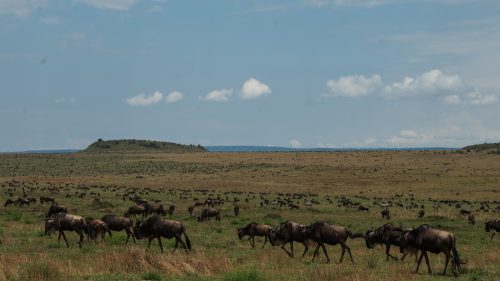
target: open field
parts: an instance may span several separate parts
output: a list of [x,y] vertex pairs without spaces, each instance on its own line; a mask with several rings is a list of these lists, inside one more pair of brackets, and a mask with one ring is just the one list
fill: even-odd
[[[295,244],[296,257],[292,260],[279,247],[273,248],[269,245],[261,249],[261,238],[253,250],[245,239],[239,242],[235,229],[252,221],[276,225],[288,219],[307,224],[320,220],[346,226],[359,233],[386,223],[380,216],[381,208],[372,202],[390,200],[408,205],[411,191],[414,195],[414,203],[425,206],[426,217],[417,219],[418,209],[391,207],[392,224],[410,227],[426,223],[455,233],[461,257],[468,262],[458,280],[497,280],[500,275],[500,236],[490,241],[490,234],[485,232],[483,221],[500,217],[495,210],[500,204],[500,156],[495,154],[433,151],[367,151],[328,153],[258,153],[110,154],[54,154],[48,155],[0,154],[0,243],[0,280],[285,280],[447,280],[453,278],[450,269],[447,276],[439,275],[444,265],[444,255],[429,254],[434,273],[429,279],[425,265],[421,265],[420,274],[414,274],[415,264],[412,256],[403,261],[386,261],[383,248],[367,249],[363,239],[348,240],[356,264],[346,259],[338,265],[340,246],[327,246],[332,262],[326,265],[324,256],[312,264],[312,250],[303,258],[298,257],[303,249],[301,244]],[[50,196],[69,208],[70,213],[97,218],[107,213],[123,214],[133,203],[122,195],[127,191],[132,191],[148,200],[160,199],[164,205],[176,204],[176,209],[171,218],[184,223],[195,250],[188,254],[181,251],[160,253],[155,240],[147,252],[145,240],[125,245],[125,233],[115,233],[102,244],[85,243],[79,250],[75,233],[67,233],[71,246],[68,250],[63,243],[58,244],[56,235],[44,236],[44,214],[50,205],[37,203],[29,206],[2,206],[6,198],[22,197],[24,189],[29,197]],[[199,223],[187,213],[188,206],[193,204],[193,196],[202,200],[219,196],[227,202],[220,207],[223,220]],[[461,200],[461,208],[472,209],[478,222],[475,226],[468,225],[467,218],[459,215],[459,209],[444,203],[436,211],[432,206],[440,200]],[[272,202],[278,197],[292,197],[295,192],[304,196],[293,201],[301,208],[293,209],[271,205],[261,206],[261,195]],[[371,208],[367,213],[349,207],[337,206],[340,195]],[[234,197],[240,199],[241,215],[235,218],[232,210]],[[478,211],[481,201],[489,201],[489,212]],[[173,240],[163,240],[166,247],[172,250]],[[319,205],[305,206],[312,199],[319,201]],[[395,246],[391,253],[400,256]]]

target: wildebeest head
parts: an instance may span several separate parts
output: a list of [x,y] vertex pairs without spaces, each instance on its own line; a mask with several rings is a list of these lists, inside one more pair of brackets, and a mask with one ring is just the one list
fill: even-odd
[[375,235],[376,235],[375,231],[371,230],[368,230],[365,234],[364,238],[365,238],[366,247],[369,249],[373,249],[375,246]]
[[243,228],[239,228],[237,229],[238,233],[238,237],[240,240],[245,236],[245,232]]
[[489,221],[485,222],[485,231],[488,232],[492,229],[494,228],[493,223],[493,221]]
[[145,222],[143,221],[138,221],[135,226],[134,225],[133,232],[134,236],[138,239],[143,239],[141,238],[145,237]]
[[50,235],[53,231],[54,233],[56,229],[55,227],[55,223],[53,218],[47,218],[45,221],[45,235]]

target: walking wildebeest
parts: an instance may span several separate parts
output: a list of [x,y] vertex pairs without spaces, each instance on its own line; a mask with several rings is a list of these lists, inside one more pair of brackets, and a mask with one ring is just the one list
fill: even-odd
[[468,215],[468,223],[471,225],[475,225],[475,218],[474,213],[473,215],[472,213]]
[[[365,242],[368,249],[372,249],[378,244],[385,245],[386,251],[385,250],[386,256],[386,261],[390,257],[396,260],[398,258],[390,254],[390,246],[392,245],[400,247],[400,241],[402,236],[405,232],[405,230],[399,227],[395,227],[389,223],[383,225],[376,229],[367,231],[365,235]],[[405,252],[401,259],[403,261],[408,252]]]
[[57,203],[53,203],[49,208],[47,214],[46,213],[46,218],[50,218],[51,216],[62,212],[67,213],[68,211],[66,207],[58,204]]
[[[254,237],[257,236],[262,236],[266,238],[262,247],[263,248],[267,242],[269,238],[270,232],[272,228],[270,225],[262,224],[260,224],[253,222],[245,226],[237,229],[238,233],[238,237],[240,240],[245,236],[249,236],[248,240],[252,247],[253,249],[255,246],[255,241]],[[271,244],[273,243],[270,240]]]
[[189,206],[188,208],[188,212],[191,217],[193,212],[195,207],[193,206]]
[[59,231],[58,242],[60,242],[61,235],[62,236],[68,248],[69,244],[63,231],[75,231],[80,235],[79,246],[81,249],[84,235],[84,232],[87,227],[84,219],[80,216],[68,214],[62,212],[55,215],[51,218],[46,220],[45,227],[45,235],[52,231]]
[[168,211],[167,211],[169,215],[173,215],[174,211],[176,207],[175,205],[170,205]]
[[4,207],[11,205],[14,205],[15,203],[15,201],[13,199],[9,198],[7,199],[6,200],[4,204]]
[[239,216],[240,212],[240,207],[237,205],[235,205],[233,209],[234,213],[235,216]]
[[39,199],[40,204],[42,204],[46,202],[56,203],[54,198],[49,197],[45,196],[40,196]]
[[92,240],[96,242],[98,234],[101,234],[101,241],[104,241],[104,239],[106,232],[110,232],[110,231],[106,224],[101,220],[89,218],[86,218],[85,220],[87,227],[84,232],[88,235],[87,236],[88,241]]
[[166,216],[167,212],[163,206],[162,204],[156,204],[151,206],[151,212],[154,214]]
[[150,209],[147,207],[143,205],[134,205],[130,207],[129,207],[127,211],[124,213],[125,217],[127,217],[134,216],[137,220],[137,215],[141,215],[143,219],[147,214],[148,214]]
[[418,214],[418,218],[423,218],[425,215],[425,211],[424,210],[420,210]]
[[384,218],[388,220],[390,220],[391,217],[389,209],[385,208],[387,209],[383,209],[381,212],[382,218]]
[[432,273],[429,263],[427,252],[431,252],[436,254],[445,253],[446,259],[443,274],[444,276],[451,256],[454,275],[457,276],[460,270],[461,264],[465,264],[460,259],[456,247],[456,240],[454,235],[447,231],[432,228],[428,225],[424,224],[408,232],[401,238],[400,245],[400,250],[403,254],[408,247],[413,247],[421,251],[418,259],[416,271],[417,273],[423,257],[425,258],[428,269],[428,274]]
[[491,242],[496,233],[500,231],[500,220],[498,219],[494,219],[496,220],[492,220],[485,222],[485,228],[486,232],[490,232],[490,230],[493,230],[493,233],[490,240]]
[[206,208],[202,210],[201,214],[198,218],[198,222],[209,220],[210,220],[211,217],[214,217],[216,221],[220,221],[220,212],[218,209],[210,208]]
[[318,221],[306,227],[306,237],[312,240],[318,244],[313,255],[312,262],[319,253],[319,248],[322,247],[324,253],[327,259],[327,263],[329,263],[330,259],[327,253],[326,248],[324,244],[334,245],[339,244],[341,245],[342,251],[340,262],[341,263],[343,259],[346,249],[348,252],[351,260],[354,264],[350,248],[346,245],[347,238],[355,238],[364,237],[364,234],[353,234],[351,230],[342,226],[335,225],[329,224],[323,221]]
[[16,199],[14,204],[18,206],[28,205],[29,206],[31,202],[28,199],[24,198],[20,198],[20,197]]
[[[306,226],[292,221],[286,221],[279,226],[271,230],[269,237],[272,245],[281,245],[281,247],[290,257],[294,257],[293,245],[293,241],[301,243],[304,245],[304,251],[302,255],[303,258],[308,250],[308,241],[305,230],[306,230]],[[291,253],[285,247],[286,243],[290,243]]]
[[133,235],[132,229],[133,223],[131,219],[127,217],[116,216],[116,215],[111,214],[107,214],[100,219],[105,223],[108,228],[108,233],[110,237],[112,236],[111,231],[121,231],[125,230],[127,237],[125,244],[127,244],[131,235],[132,238],[134,243],[136,243],[134,233]]
[[[184,248],[187,253],[191,248],[191,243],[186,233],[185,228],[183,224],[177,221],[165,220],[159,216],[156,215],[149,218],[145,221],[139,221],[134,228],[134,235],[139,239],[148,238],[148,248],[150,247],[151,241],[155,238],[157,238],[162,254],[163,252],[163,248],[161,238],[162,237],[169,239],[171,238],[175,238],[175,246],[173,251],[177,250],[179,243]],[[182,239],[181,235],[184,234],[185,243]]]

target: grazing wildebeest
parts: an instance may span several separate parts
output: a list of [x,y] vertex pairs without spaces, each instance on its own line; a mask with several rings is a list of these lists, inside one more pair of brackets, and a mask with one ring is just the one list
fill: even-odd
[[201,214],[198,218],[198,222],[209,220],[210,220],[210,218],[214,217],[216,221],[220,221],[220,212],[218,209],[210,208],[206,208],[202,210]]
[[131,236],[134,242],[135,243],[136,243],[134,233],[133,235],[132,229],[133,223],[131,219],[127,217],[116,216],[116,215],[111,214],[107,214],[100,219],[105,223],[108,228],[108,233],[110,237],[112,236],[111,231],[121,231],[125,230],[127,237],[125,244],[127,244],[129,240],[130,236]]
[[454,275],[458,276],[462,262],[458,254],[456,247],[456,240],[454,235],[447,231],[432,228],[428,225],[424,224],[415,229],[412,230],[403,235],[400,242],[400,250],[403,254],[408,247],[412,247],[420,250],[420,255],[418,259],[416,271],[417,273],[423,257],[425,257],[429,275],[432,272],[430,267],[427,252],[431,252],[436,254],[445,253],[446,259],[443,274],[444,276],[451,256]]
[[461,209],[460,211],[460,215],[464,216],[466,215],[470,215],[471,213],[471,211],[467,209]]
[[45,235],[52,231],[59,231],[58,242],[60,242],[61,235],[62,236],[68,248],[69,244],[63,231],[75,231],[80,235],[79,246],[81,248],[85,231],[87,227],[84,218],[80,216],[68,214],[62,212],[57,214],[46,220],[45,227]]
[[423,218],[425,215],[425,211],[424,210],[420,210],[418,214],[418,218]]
[[500,231],[500,220],[498,219],[495,220],[492,220],[485,222],[485,228],[486,232],[490,232],[490,230],[493,230],[493,233],[490,240],[491,242],[496,233]]
[[46,218],[50,218],[51,216],[62,212],[66,213],[68,212],[67,207],[60,205],[56,203],[53,203],[49,208],[47,214],[46,213]]
[[[386,261],[390,257],[396,260],[398,258],[390,254],[390,246],[392,245],[400,247],[400,240],[402,236],[405,232],[405,230],[399,227],[395,227],[391,224],[387,223],[374,230],[370,230],[366,232],[365,237],[365,241],[367,248],[372,249],[378,244],[385,245],[386,251]],[[401,259],[403,261],[408,252],[405,252]],[[411,250],[410,248],[406,250]]]
[[[248,240],[252,247],[253,249],[255,246],[255,241],[254,237],[257,236],[262,236],[266,238],[262,247],[263,248],[267,242],[269,238],[270,232],[272,228],[270,225],[262,224],[260,224],[253,222],[245,226],[237,229],[238,231],[238,237],[240,240],[245,236],[249,236]],[[273,243],[270,240],[271,244]]]
[[472,213],[468,215],[468,223],[471,225],[475,225],[475,218],[474,213],[473,215]]
[[360,205],[359,207],[358,205],[358,210],[360,211],[364,211],[368,212],[369,210],[369,208],[365,206]]
[[137,216],[140,215],[141,215],[143,219],[149,212],[149,210],[146,206],[142,205],[135,205],[130,207],[129,207],[127,211],[124,213],[125,217],[127,217],[134,216],[137,220]]
[[[191,248],[191,243],[186,233],[185,228],[183,224],[177,221],[165,220],[159,216],[156,215],[149,218],[145,221],[139,221],[134,228],[134,235],[139,239],[148,238],[148,248],[150,247],[151,241],[155,238],[157,238],[162,254],[163,252],[163,248],[161,238],[162,237],[169,239],[171,238],[175,238],[175,246],[173,250],[174,252],[177,248],[180,243],[187,253]],[[182,233],[184,235],[185,243],[181,237]]]
[[[304,244],[304,251],[302,255],[303,258],[308,250],[308,241],[305,230],[306,230],[306,226],[292,221],[286,221],[279,226],[271,230],[269,235],[270,241],[272,245],[281,245],[281,247],[290,257],[294,258],[293,242],[298,242]],[[290,243],[291,253],[285,247],[286,243]]]
[[167,212],[163,206],[162,204],[156,204],[151,206],[151,212],[154,214],[166,216]]
[[33,204],[37,202],[37,199],[32,197],[28,197],[27,200],[31,203],[29,204]]
[[383,209],[381,212],[382,218],[384,218],[388,220],[390,220],[391,217],[389,209]]
[[174,211],[176,207],[175,205],[170,205],[168,211],[167,211],[169,215],[173,215]]
[[7,199],[6,200],[4,204],[4,207],[11,205],[14,205],[15,203],[15,201],[13,199],[9,198]]
[[25,198],[19,198],[21,197],[17,198],[14,204],[18,206],[28,205],[28,206],[30,205],[30,201],[29,200]]
[[351,230],[342,226],[328,224],[327,222],[322,221],[318,221],[306,227],[306,237],[312,240],[318,244],[313,255],[312,262],[319,253],[319,248],[322,247],[324,253],[327,259],[327,263],[329,263],[330,259],[327,253],[326,248],[324,244],[334,245],[339,244],[341,245],[342,251],[340,262],[341,263],[343,259],[346,249],[348,252],[351,260],[354,264],[350,248],[346,245],[347,238],[355,238],[364,237],[364,234],[353,234]]
[[87,236],[88,241],[93,240],[96,242],[98,234],[101,234],[101,241],[104,241],[105,234],[110,231],[106,224],[101,220],[89,218],[86,218],[85,220],[87,227],[84,232],[88,235]]
[[234,213],[235,216],[239,216],[240,212],[240,208],[237,204],[233,209]]
[[188,212],[191,217],[193,212],[195,207],[193,206],[189,206],[188,208]]
[[40,196],[39,198],[39,202],[42,204],[46,202],[56,203],[54,198],[49,197],[45,196]]

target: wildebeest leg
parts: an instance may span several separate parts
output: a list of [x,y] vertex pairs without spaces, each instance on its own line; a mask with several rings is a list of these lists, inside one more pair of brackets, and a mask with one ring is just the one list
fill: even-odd
[[294,240],[290,241],[291,256],[293,259],[294,255],[293,246],[293,241]]
[[443,270],[443,275],[446,275],[446,272],[449,261],[450,255],[449,251],[445,252],[446,259],[445,263],[444,272]]
[[285,247],[285,245],[289,242],[284,243],[281,247],[281,249],[283,249],[287,254],[288,255],[291,257],[293,257],[293,256]]
[[175,237],[176,241],[175,248],[177,248],[179,243],[180,245],[181,243],[181,248],[182,246],[187,254],[188,252],[188,250],[186,245],[182,239],[180,235],[176,235]]
[[346,244],[345,246],[346,248],[350,257],[352,263],[354,263],[354,262],[351,251],[350,246],[349,248]]
[[83,243],[84,236],[82,231],[80,231],[78,232],[80,236],[79,245],[80,249],[82,247],[82,243]]
[[149,250],[151,242],[154,238],[155,237],[151,237],[149,238],[148,239],[148,245],[147,247]]
[[303,243],[304,247],[304,251],[302,255],[303,258],[308,250],[308,246],[307,242],[305,242]]
[[404,260],[407,255],[405,252],[401,258],[401,261],[405,261]]
[[265,244],[266,245],[268,238],[267,240],[267,236],[266,234],[265,239],[263,246],[260,248],[264,248]]
[[60,236],[62,236],[68,248],[69,248],[69,244],[63,231],[61,229],[60,234]]
[[161,236],[159,234],[157,238],[158,239],[160,250],[161,248],[161,253],[163,253],[163,249],[161,240]]
[[392,259],[396,260],[398,259],[394,256],[390,254],[390,244],[386,244],[386,261],[388,261],[389,257],[394,258]]
[[313,255],[312,262],[314,262],[315,258],[318,254],[319,250],[319,248],[321,245],[322,244],[318,243]]
[[424,252],[424,255],[428,269],[428,273],[430,274],[432,273],[429,262],[429,259],[426,251],[422,251]]
[[254,236],[250,236],[249,241],[253,249],[255,247],[254,242],[255,244],[254,240]]
[[62,232],[59,232],[58,239],[58,245],[60,243],[61,233]]
[[327,253],[327,252],[326,248],[324,244],[321,245],[324,253],[327,259],[327,263],[330,263],[330,259]]
[[493,233],[490,239],[491,242],[496,233],[496,231],[493,231]]
[[419,267],[421,263],[423,256],[423,251],[421,251],[421,253],[418,259],[417,266],[415,273],[418,273]]
[[345,250],[345,248],[344,244],[340,244],[341,246],[342,254],[341,252],[341,257],[339,263],[342,263],[346,248]]

